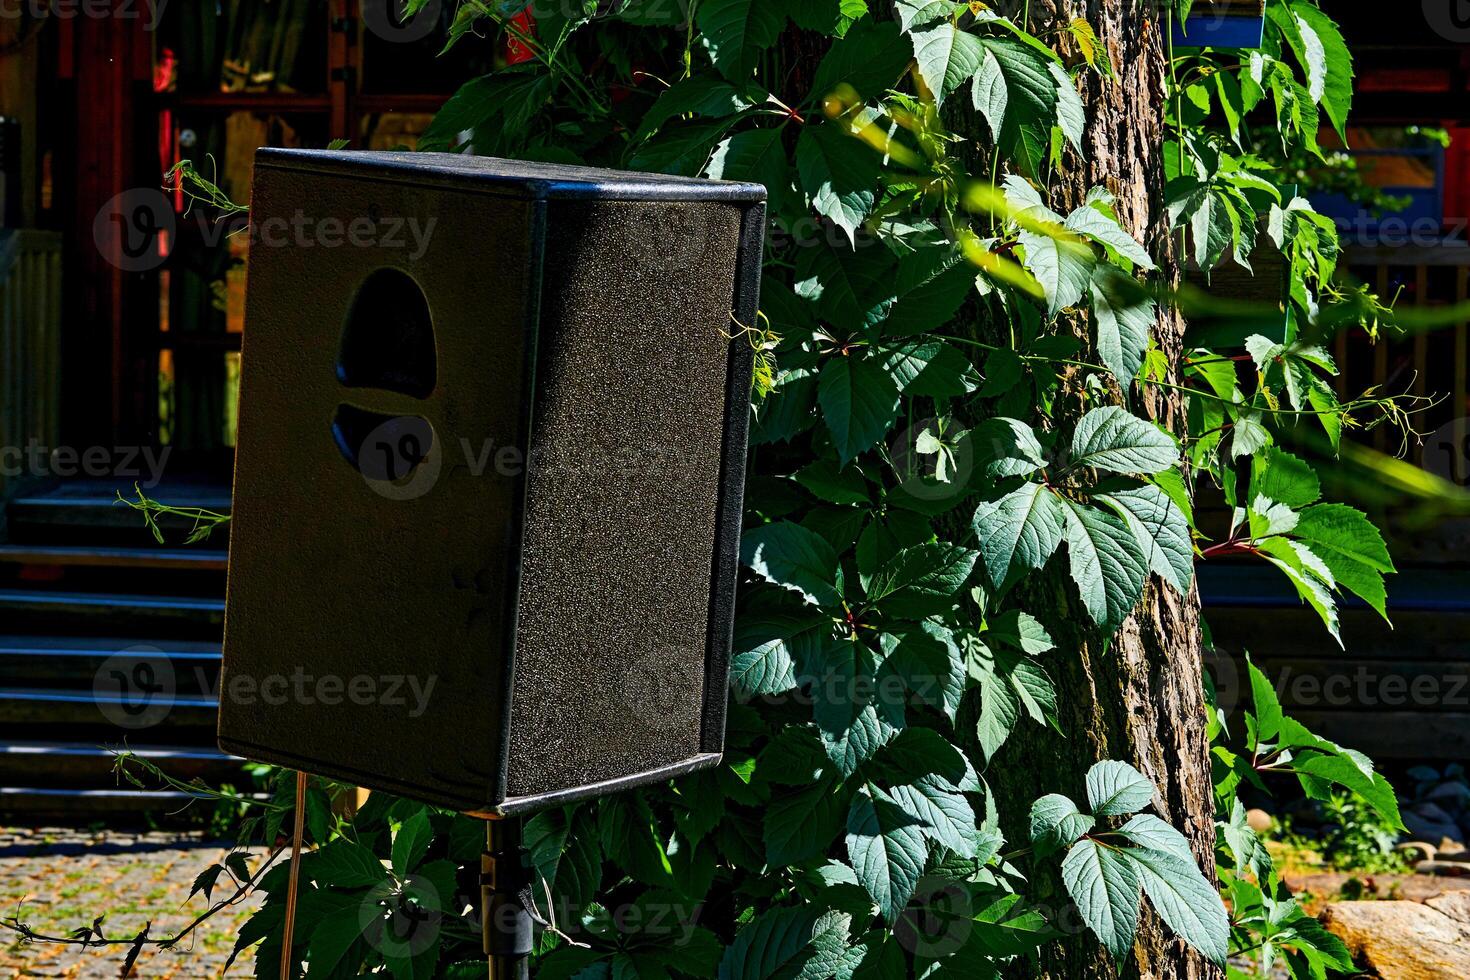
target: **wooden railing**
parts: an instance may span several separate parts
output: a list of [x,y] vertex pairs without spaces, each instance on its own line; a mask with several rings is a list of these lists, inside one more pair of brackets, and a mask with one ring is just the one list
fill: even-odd
[[[1379,383],[1390,393],[1408,392],[1440,399],[1434,408],[1415,419],[1415,427],[1430,433],[1447,422],[1470,415],[1467,379],[1470,375],[1470,324],[1460,323],[1446,329],[1412,335],[1399,340],[1369,345],[1364,338],[1342,333],[1336,340],[1336,358],[1343,371],[1338,378],[1339,395],[1346,397]],[[1470,245],[1445,243],[1436,245],[1364,247],[1350,248],[1347,258],[1352,272],[1381,296],[1401,307],[1431,307],[1464,304],[1470,297]],[[1371,438],[1376,449],[1392,451],[1397,449],[1386,427],[1378,429]],[[1420,463],[1421,447],[1409,446],[1411,460]]]
[[22,229],[0,229],[0,501],[19,483],[15,470],[28,445],[34,444],[50,449],[58,445],[61,368],[62,243],[59,233]]

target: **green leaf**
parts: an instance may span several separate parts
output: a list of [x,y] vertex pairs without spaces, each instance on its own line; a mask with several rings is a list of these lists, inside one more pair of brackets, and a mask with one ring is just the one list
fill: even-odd
[[1343,142],[1347,143],[1346,124],[1352,101],[1354,72],[1352,54],[1336,24],[1322,10],[1310,4],[1294,0],[1290,6],[1304,43],[1299,55],[1306,53],[1309,59],[1315,61],[1319,51],[1322,64],[1322,77],[1320,91],[1316,85],[1309,86],[1315,99],[1321,103]]
[[910,46],[904,42],[897,23],[891,20],[873,20],[866,18],[856,24],[841,41],[834,42],[818,66],[808,101],[819,103],[841,85],[850,85],[863,101],[874,100],[896,83],[906,70],[911,59]]
[[954,603],[955,597],[971,575],[980,553],[940,541],[905,549],[872,576],[867,587],[868,598],[890,615],[914,619],[919,619],[947,611]]
[[916,27],[923,27],[938,20],[952,18],[957,10],[956,0],[896,0],[895,9],[902,31],[909,32]]
[[1181,938],[1212,962],[1224,967],[1227,955],[1230,927],[1227,913],[1216,888],[1207,881],[1192,859],[1185,859],[1172,852],[1149,849],[1132,849],[1125,852],[1135,865],[1145,894],[1164,922]]
[[311,930],[307,948],[307,959],[312,972],[322,976],[335,976],[340,965],[346,965],[354,976],[357,972],[357,964],[343,964],[343,958],[362,935],[367,924],[363,920],[363,902],[359,901],[324,915]]
[[1075,83],[1062,66],[1052,62],[1047,66],[1057,86],[1058,97],[1057,108],[1057,122],[1065,137],[1079,154],[1083,153],[1082,143],[1087,121],[1086,110]]
[[1096,820],[1090,815],[1082,813],[1070,799],[1057,793],[1039,798],[1031,807],[1029,825],[1029,837],[1039,856],[1044,856],[1071,845],[1094,828]]
[[817,605],[839,606],[842,598],[841,571],[837,556],[828,541],[789,520],[753,528],[742,536],[741,561],[772,584],[798,592],[805,601]]
[[718,118],[731,116],[755,104],[746,92],[730,82],[707,75],[697,75],[679,81],[664,91],[644,116],[634,137],[634,142],[642,142],[669,120],[687,114]]
[[984,476],[992,482],[1014,477],[1027,477],[1046,465],[1045,455],[1032,427],[1016,419],[1004,418],[991,418],[981,422],[971,432],[970,440],[980,462]]
[[898,388],[886,372],[874,361],[837,355],[828,360],[819,377],[818,400],[840,461],[844,466],[880,441],[892,427],[897,418],[900,399]]
[[1319,614],[1332,637],[1341,645],[1338,609],[1331,585],[1309,569],[1294,555],[1290,561],[1273,556],[1263,546],[1265,560],[1280,570],[1291,582],[1301,598]]
[[821,916],[819,910],[810,906],[780,907],[769,910],[741,928],[720,960],[718,980],[788,980],[796,976],[817,951],[813,943],[817,923]]
[[1055,315],[1079,303],[1089,288],[1093,276],[1094,258],[1092,250],[1058,223],[1053,226],[1048,222],[1044,230],[1023,226],[1018,236],[1025,251],[1025,264],[1040,284],[1047,300],[1049,313]]
[[418,148],[425,151],[448,151],[463,133],[479,129],[501,114],[506,114],[506,128],[521,128],[551,92],[551,86],[547,77],[539,72],[501,72],[474,79],[466,83],[442,106],[418,141]]
[[978,387],[978,379],[968,359],[955,348],[937,339],[914,339],[893,347],[885,347],[877,352],[880,362],[903,394],[941,398],[965,395]]
[[1101,816],[1118,816],[1132,814],[1152,803],[1155,790],[1154,785],[1132,766],[1119,761],[1105,760],[1094,765],[1087,774],[1086,783],[1088,800],[1094,814]]
[[1101,845],[1091,840],[1085,840],[1073,846],[1062,863],[1061,871],[1063,883],[1084,921],[1117,961],[1123,960],[1130,950],[1138,923],[1138,909],[1142,893],[1142,885],[1138,868],[1122,851]]
[[1189,843],[1182,833],[1153,814],[1140,813],[1135,815],[1116,832],[1137,846],[1169,853],[1191,863],[1195,860]]
[[[872,651],[858,642],[848,640],[834,643],[827,650],[820,667],[812,671],[816,678],[812,688],[813,717],[819,729],[825,752],[845,777],[852,775],[862,763],[873,757],[882,746],[892,738],[902,720],[903,706],[901,701],[874,703],[874,681],[878,669]],[[875,692],[882,697],[888,692]]]
[[836,248],[823,242],[814,242],[798,251],[796,295],[816,304],[816,314],[844,331],[865,330],[881,322],[892,308],[894,263],[887,248],[865,247],[856,249]]
[[942,105],[945,98],[979,70],[986,52],[979,38],[959,28],[953,21],[947,19],[920,30],[912,31],[910,35],[919,74],[934,97],[936,105]]
[[857,231],[875,204],[881,168],[881,158],[867,144],[844,131],[842,124],[831,122],[803,127],[796,147],[796,163],[802,186],[816,211],[843,229],[850,240],[855,242]]
[[1294,532],[1296,536],[1311,543],[1315,551],[1326,560],[1331,553],[1364,564],[1381,573],[1392,573],[1396,570],[1380,532],[1362,512],[1342,504],[1320,504],[1301,510]]
[[753,74],[759,54],[776,40],[785,22],[783,7],[760,0],[704,0],[697,8],[696,21],[703,38],[719,71],[734,83],[745,83]]
[[207,900],[211,900],[213,887],[224,870],[224,866],[220,864],[213,864],[198,874],[192,884],[188,898],[192,898],[196,893],[203,892]]
[[997,500],[982,502],[977,508],[973,520],[973,527],[980,543],[981,552],[991,581],[999,589],[1014,570],[1035,570],[1041,568],[1056,550],[1065,534],[1066,511],[1060,499],[1041,483],[1028,483]]
[[879,670],[879,686],[895,678],[917,697],[945,713],[952,721],[958,712],[966,681],[962,656],[949,629],[927,620],[916,629],[902,634],[897,647],[885,660]]
[[907,785],[896,786],[889,791],[895,803],[918,821],[925,835],[961,857],[975,857],[978,848],[977,823],[975,813],[966,798],[952,784],[938,776],[927,776]]
[[860,883],[875,902],[880,912],[890,924],[895,923],[915,891],[927,858],[927,847],[920,823],[880,789],[871,787],[855,796],[848,817],[847,847],[850,861]]
[[787,0],[787,11],[793,22],[803,29],[817,32],[825,36],[840,38],[844,36],[852,25],[869,12],[866,0]]
[[1008,103],[1008,88],[1001,65],[993,51],[986,49],[979,69],[974,76],[972,84],[972,100],[974,108],[981,113],[990,129],[993,142],[998,142],[1003,131]]
[[885,778],[895,784],[913,783],[929,776],[936,776],[961,791],[973,791],[978,784],[978,777],[962,752],[942,734],[931,728],[907,728],[883,748],[875,760],[876,769]]
[[1268,448],[1256,454],[1252,460],[1250,489],[1252,498],[1263,496],[1294,509],[1300,509],[1316,502],[1321,496],[1320,481],[1309,463],[1291,454],[1275,448]]
[[767,864],[773,868],[789,866],[823,856],[843,828],[843,816],[847,806],[846,796],[838,791],[840,783],[834,776],[825,775],[820,779],[795,791],[774,795],[765,808],[763,824]]
[[823,458],[809,464],[795,474],[795,480],[818,498],[833,504],[866,506],[872,502],[867,482],[858,468],[854,466],[839,468],[833,460]]
[[1122,256],[1144,270],[1153,270],[1156,266],[1147,252],[1121,225],[1116,217],[1095,204],[1087,204],[1074,211],[1066,218],[1065,227],[1076,234],[1085,236],[1114,249]]
[[1071,466],[1088,467],[1120,473],[1154,474],[1175,466],[1180,458],[1180,450],[1173,437],[1152,423],[1133,415],[1118,406],[1108,406],[1088,412],[1076,426],[1072,443]]
[[[525,849],[538,875],[554,891],[557,907],[578,914],[593,898],[601,882],[603,864],[600,837],[593,811],[587,807],[545,810],[527,821],[524,834]],[[482,846],[484,834],[479,834]]]
[[1132,531],[1123,520],[1110,513],[1064,498],[1062,505],[1065,511],[1070,572],[1089,615],[1102,630],[1110,632],[1118,627],[1130,614],[1141,596],[1148,572],[1146,561]]
[[421,809],[403,822],[394,836],[392,846],[392,864],[395,875],[401,879],[405,877],[418,866],[434,836],[427,811]]
[[312,880],[345,888],[370,887],[388,879],[389,875],[381,860],[366,847],[345,838],[338,838],[310,855],[303,862],[303,873]]
[[999,144],[1030,175],[1039,173],[1057,116],[1059,93],[1058,86],[1049,69],[1052,60],[1016,37],[981,37],[980,41],[986,52],[995,58],[1006,85],[1007,101]]
[[932,331],[949,322],[967,298],[975,292],[975,270],[957,249],[945,246],[924,248],[900,258],[896,279],[888,280],[893,283],[894,303],[883,325],[884,335],[890,337]]
[[986,638],[994,638],[1030,656],[1037,656],[1055,649],[1055,644],[1044,626],[1034,617],[1020,610],[1009,610],[991,618]]
[[705,168],[704,174],[712,179],[759,183],[764,185],[774,208],[781,209],[789,199],[790,172],[785,148],[781,139],[782,132],[779,128],[746,129],[724,140],[716,146]]
[[1147,559],[1150,569],[1182,594],[1188,594],[1194,575],[1194,551],[1188,520],[1168,494],[1158,486],[1146,485],[1136,489],[1117,491],[1096,498],[1112,507],[1128,524]]
[[1300,752],[1287,765],[1292,771],[1343,786],[1362,796],[1374,809],[1396,827],[1403,826],[1395,794],[1391,786],[1381,774],[1365,773],[1363,764],[1346,753],[1336,754]]
[[1281,729],[1284,716],[1277,694],[1267,677],[1247,658],[1247,666],[1252,695],[1255,723],[1255,735],[1258,742],[1269,742],[1277,736]]
[[774,614],[764,615],[747,614],[737,620],[731,664],[731,685],[738,697],[747,698],[785,693],[795,687],[797,665],[816,655],[831,628],[831,622],[821,618]]
[[630,165],[644,171],[692,176],[705,170],[716,147],[729,129],[737,120],[733,118],[716,118],[677,123],[660,132],[635,150],[629,160]]

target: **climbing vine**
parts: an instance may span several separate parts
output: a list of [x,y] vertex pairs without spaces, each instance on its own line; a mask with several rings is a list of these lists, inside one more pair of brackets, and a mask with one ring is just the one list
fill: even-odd
[[[1310,429],[1332,450],[1354,429],[1405,424],[1405,403],[1374,393],[1339,401],[1327,338],[1350,323],[1391,330],[1394,313],[1340,276],[1336,230],[1295,187],[1278,183],[1276,159],[1320,155],[1321,126],[1345,133],[1352,92],[1352,57],[1330,18],[1309,0],[1270,0],[1262,50],[1172,52],[1164,197],[1186,285],[1166,279],[1164,257],[1130,232],[1108,187],[1094,187],[1077,208],[1057,210],[1056,182],[1087,152],[1081,76],[1116,85],[1107,41],[1084,19],[1046,37],[978,2],[831,0],[588,0],[562,7],[462,0],[447,44],[514,43],[518,63],[466,83],[435,118],[419,148],[664,171],[765,184],[772,217],[759,323],[739,325],[760,351],[727,750],[723,765],[667,787],[539,814],[526,828],[540,938],[536,977],[928,978],[988,976],[1082,924],[1119,961],[1129,957],[1144,901],[1184,941],[1216,964],[1237,953],[1308,979],[1352,968],[1344,947],[1289,899],[1235,792],[1287,771],[1316,799],[1346,786],[1396,823],[1394,795],[1366,757],[1316,737],[1288,718],[1254,667],[1243,741],[1214,706],[1218,890],[1179,831],[1150,811],[1157,789],[1129,764],[1104,760],[1085,774],[1085,798],[998,799],[985,778],[1008,741],[1059,722],[1051,665],[1066,657],[1015,585],[1059,562],[1092,629],[1105,637],[1130,616],[1151,579],[1187,594],[1198,561],[1239,554],[1271,564],[1337,637],[1337,597],[1351,591],[1383,614],[1391,557],[1362,512],[1323,499],[1313,467],[1289,450]],[[477,977],[483,974],[475,916],[479,823],[376,792],[352,820],[334,816],[323,783],[312,791],[293,959],[315,977]],[[1222,304],[1207,293],[1211,269],[1251,266],[1269,252],[1291,286],[1280,305]],[[262,977],[276,975],[287,880],[280,865],[253,881],[267,898],[239,936]],[[1154,326],[1174,309],[1218,327],[1176,356],[1154,343]],[[241,839],[274,842],[291,807],[290,774],[282,774],[272,804],[248,820]],[[1044,862],[1056,863],[1076,916],[1032,902],[1026,880]],[[1218,492],[1233,511],[1226,534],[1211,539],[1194,520],[1197,495]],[[1188,416],[1170,431],[1144,409],[1153,391],[1181,397]],[[1001,813],[1030,813],[1027,839],[1005,840]],[[1143,29],[1166,33],[1186,1]],[[1085,407],[1062,425],[1063,394]],[[209,897],[220,867],[195,885]],[[243,857],[230,878],[252,880]]]

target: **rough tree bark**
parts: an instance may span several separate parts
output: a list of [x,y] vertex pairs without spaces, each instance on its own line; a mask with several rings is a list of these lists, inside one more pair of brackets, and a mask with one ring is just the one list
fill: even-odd
[[[1098,759],[1119,759],[1131,763],[1155,782],[1160,814],[1187,836],[1207,875],[1213,878],[1213,809],[1202,677],[1202,650],[1197,593],[1182,597],[1153,578],[1137,611],[1111,639],[1092,632],[1064,570],[1057,560],[1022,594],[1025,607],[1049,625],[1059,649],[1047,663],[1057,685],[1063,737],[1032,725],[1018,730],[986,776],[995,792],[1013,802],[1059,791],[1084,800],[1082,774]],[[1165,24],[1154,6],[1122,0],[1011,0],[1003,6],[1018,20],[1028,14],[1031,31],[1046,38],[1068,37],[1067,26],[1076,17],[1090,23],[1117,68],[1115,81],[1085,73],[1082,92],[1089,116],[1082,159],[1071,153],[1054,188],[1053,209],[1064,213],[1081,203],[1089,186],[1104,185],[1116,195],[1121,221],[1148,245],[1167,275],[1175,273],[1163,203],[1164,106],[1167,71]],[[1070,910],[1062,919],[1076,933],[1046,949],[1038,968],[1021,969],[1016,975],[1078,980],[1124,976],[1176,980],[1219,977],[1223,974],[1171,935],[1150,910],[1142,917],[1133,957],[1119,969]],[[1184,427],[1184,407],[1180,396],[1155,389],[1146,406],[1152,417],[1178,434]],[[1164,353],[1176,363],[1182,347],[1183,323],[1175,314],[1162,313],[1154,336]],[[1032,897],[1059,910],[1071,907],[1057,875],[1036,870]],[[1073,396],[1059,401],[1059,423],[1065,431],[1081,412],[1075,393],[1080,379],[1069,380]],[[1013,805],[1008,838],[1025,840],[1024,815]],[[1076,324],[1080,336],[1087,337],[1086,324]]]

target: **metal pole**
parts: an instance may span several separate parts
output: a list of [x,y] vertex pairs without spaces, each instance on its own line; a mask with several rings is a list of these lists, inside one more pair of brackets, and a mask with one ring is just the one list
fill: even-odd
[[520,896],[526,885],[526,877],[521,862],[522,822],[518,818],[492,818],[487,821],[486,849],[481,862],[482,929],[489,980],[529,980],[529,958],[533,948],[532,920]]

